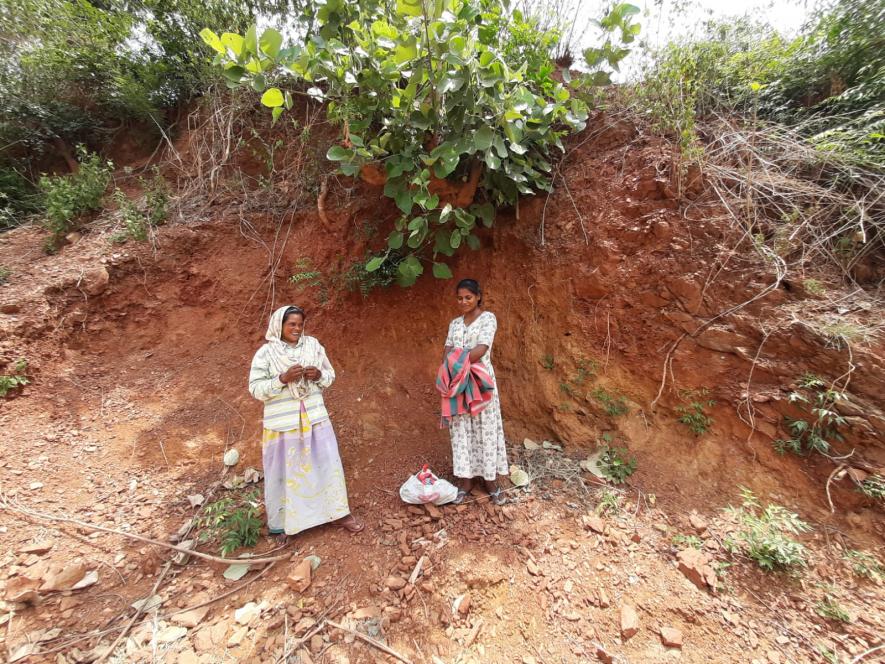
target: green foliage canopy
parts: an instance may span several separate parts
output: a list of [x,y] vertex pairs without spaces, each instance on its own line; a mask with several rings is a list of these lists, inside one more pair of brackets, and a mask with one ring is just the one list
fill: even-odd
[[[326,155],[344,174],[357,176],[368,163],[383,167],[385,191],[402,213],[388,239],[387,253],[370,259],[365,269],[375,271],[387,261],[396,262],[401,285],[412,285],[424,271],[424,258],[431,257],[436,278],[452,277],[444,259],[464,247],[478,249],[477,225],[492,226],[496,206],[515,204],[519,196],[551,189],[552,162],[566,135],[584,128],[588,113],[587,105],[569,92],[567,70],[559,81],[546,50],[556,43],[556,36],[539,32],[517,12],[513,14],[498,0],[399,0],[395,2],[326,0],[316,12],[302,42],[284,46],[281,34],[272,28],[259,33],[254,26],[243,34],[202,31],[203,40],[217,53],[215,59],[232,87],[249,86],[261,95],[261,104],[271,109],[275,120],[292,107],[296,93],[327,103],[328,114],[342,126],[342,144],[332,146]],[[477,199],[467,206],[443,200],[434,186],[444,179],[461,184],[481,173]],[[513,42],[535,44],[523,55]]]

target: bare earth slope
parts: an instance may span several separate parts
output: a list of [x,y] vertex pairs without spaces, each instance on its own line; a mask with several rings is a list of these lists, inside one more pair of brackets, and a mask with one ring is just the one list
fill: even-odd
[[[854,577],[841,556],[845,549],[873,550],[882,544],[882,510],[847,478],[826,483],[834,465],[823,459],[777,455],[771,440],[784,437],[782,418],[801,414],[785,398],[803,372],[835,379],[852,366],[843,451],[858,450],[868,468],[885,467],[883,347],[876,339],[845,348],[819,330],[829,304],[788,280],[732,314],[716,317],[764,292],[776,278],[744,244],[697,179],[682,202],[672,194],[670,146],[626,121],[601,117],[576,141],[561,170],[569,187],[501,212],[481,251],[460,257],[453,271],[479,279],[500,324],[494,351],[512,456],[534,477],[501,511],[481,500],[429,514],[399,502],[397,487],[425,461],[443,475],[450,466],[447,433],[439,429],[433,379],[452,306],[452,283],[423,278],[413,289],[377,289],[365,296],[342,287],[348,268],[381,243],[394,210],[376,187],[330,179],[322,211],[293,203],[285,183],[276,183],[277,215],[222,199],[159,230],[155,245],[113,245],[97,228],[53,257],[41,253],[43,231],[27,227],[0,236],[0,261],[12,274],[0,291],[0,364],[27,358],[32,383],[0,404],[3,551],[4,647],[25,661],[94,661],[129,620],[132,602],[149,595],[170,553],[127,538],[25,516],[23,508],[165,540],[194,514],[188,494],[221,494],[222,454],[235,446],[243,458],[229,475],[260,465],[260,407],[246,392],[247,367],[273,307],[294,301],[308,308],[308,332],[323,342],[339,376],[327,399],[341,447],[353,508],[369,526],[357,537],[327,526],[297,537],[290,546],[292,558],[235,582],[221,577],[224,566],[197,560],[171,568],[156,591],[164,602],[138,623],[110,661],[159,662],[392,661],[388,655],[323,622],[327,618],[380,639],[413,662],[581,662],[614,657],[633,662],[822,661],[822,647],[846,661],[880,645],[885,622],[882,582]],[[721,508],[739,503],[740,485],[812,522],[810,563],[801,578],[766,574],[722,547],[735,528]],[[604,439],[627,448],[638,464],[628,484],[601,491],[578,465]],[[690,534],[719,570],[718,590],[694,585],[676,564]],[[676,421],[686,390],[709,390],[711,430],[697,437]],[[322,558],[309,589],[298,593],[284,581],[308,553]],[[882,314],[857,293],[850,314],[861,324]],[[60,571],[79,578],[94,569],[99,581],[71,591]],[[526,452],[523,438],[558,442],[563,448]],[[846,611],[849,623],[819,615],[828,600]],[[257,602],[261,618],[234,617],[247,602]],[[604,396],[623,397],[626,414],[607,409]],[[237,588],[244,587],[194,612],[171,615]],[[296,284],[287,278],[309,271],[321,273]]]

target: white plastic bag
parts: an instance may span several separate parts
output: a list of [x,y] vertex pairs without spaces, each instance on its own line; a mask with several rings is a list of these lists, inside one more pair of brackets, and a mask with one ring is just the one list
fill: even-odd
[[425,465],[421,472],[409,477],[400,489],[400,497],[405,503],[414,504],[432,503],[436,505],[442,505],[453,501],[457,495],[457,487],[445,480],[437,477]]

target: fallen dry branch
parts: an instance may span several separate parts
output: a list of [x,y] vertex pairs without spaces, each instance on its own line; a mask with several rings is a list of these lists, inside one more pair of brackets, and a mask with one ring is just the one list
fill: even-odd
[[411,664],[411,661],[399,653],[380,642],[358,631],[354,630],[330,620],[326,620],[326,624],[330,626],[353,635],[383,652],[397,659],[405,664]]
[[11,502],[5,495],[0,495],[0,508],[15,514],[21,515],[33,520],[65,523],[69,523],[88,530],[117,535],[175,551],[216,563],[227,565],[235,563],[256,564],[266,564],[286,559],[288,554],[264,558],[229,559],[216,556],[131,533],[92,524],[73,518],[34,511]]
[[[146,602],[139,605],[136,609],[134,614],[113,642],[101,655],[94,664],[101,664],[115,651],[118,646],[130,631],[137,620],[142,614],[147,603]],[[163,580],[172,566],[172,560],[168,560],[147,597],[151,597],[156,594]]]

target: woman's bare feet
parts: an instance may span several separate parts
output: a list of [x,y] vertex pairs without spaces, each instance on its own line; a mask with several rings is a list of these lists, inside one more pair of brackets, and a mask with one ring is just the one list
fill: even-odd
[[491,502],[497,506],[505,504],[506,500],[499,485],[498,485],[496,480],[488,481],[490,480],[484,480],[485,488],[489,495]]
[[352,513],[336,521],[335,524],[351,533],[358,533],[365,529],[365,524],[360,520],[356,518]]

